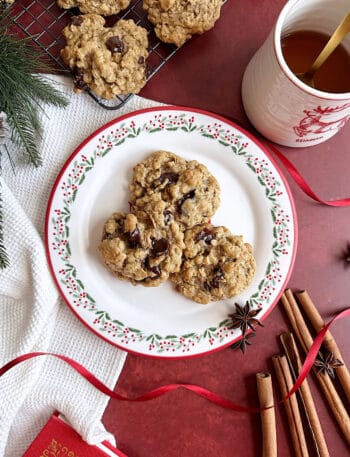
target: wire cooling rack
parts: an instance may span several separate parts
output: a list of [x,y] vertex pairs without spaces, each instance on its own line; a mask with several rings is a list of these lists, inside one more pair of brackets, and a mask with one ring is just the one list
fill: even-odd
[[[13,22],[13,26],[12,31],[18,35],[24,37],[30,37],[30,41],[34,46],[38,46],[51,62],[55,71],[62,72],[69,75],[70,71],[60,58],[60,51],[65,45],[65,40],[62,34],[63,28],[71,22],[71,16],[80,14],[78,9],[64,10],[58,7],[56,0],[16,0],[10,10],[10,16]],[[147,70],[148,80],[174,55],[178,48],[173,45],[164,44],[157,38],[153,31],[153,26],[147,21],[147,15],[142,7],[142,0],[131,1],[130,7],[117,15],[106,18],[107,25],[113,24],[120,19],[132,19],[147,30],[149,43],[149,56],[147,59]],[[133,94],[118,96],[111,101],[107,101],[100,98],[91,92],[87,92],[102,107],[109,110],[113,110],[120,109]]]

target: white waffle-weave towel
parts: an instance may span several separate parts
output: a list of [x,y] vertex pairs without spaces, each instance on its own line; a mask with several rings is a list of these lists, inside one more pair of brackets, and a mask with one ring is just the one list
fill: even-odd
[[[0,272],[0,366],[22,354],[35,351],[44,351],[64,354],[73,358],[88,368],[110,388],[114,387],[124,364],[126,354],[95,336],[76,318],[60,298],[48,270],[43,242],[45,212],[50,191],[56,177],[69,155],[88,135],[107,122],[125,113],[159,104],[136,96],[132,97],[124,107],[117,111],[108,111],[100,107],[88,96],[73,94],[70,80],[62,77],[51,77],[71,102],[65,110],[47,106],[41,117],[44,132],[39,145],[44,164],[38,169],[24,163],[19,154],[14,154],[16,175],[14,175],[8,162],[3,157],[3,167],[1,179],[4,215],[4,228],[5,242],[11,263],[10,267]],[[60,411],[87,442],[92,444],[107,439],[113,442],[114,438],[106,432],[100,421],[109,399],[98,391],[60,360],[44,356],[20,364],[0,378],[0,457],[20,457],[48,419],[55,409]]]

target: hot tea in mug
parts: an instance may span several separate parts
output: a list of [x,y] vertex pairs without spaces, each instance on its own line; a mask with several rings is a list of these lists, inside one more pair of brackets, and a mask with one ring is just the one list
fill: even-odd
[[[330,36],[322,33],[308,30],[306,31],[301,30],[294,32],[282,37],[281,44],[284,58],[288,66],[295,75],[302,74],[308,71],[328,41]],[[335,93],[341,93],[350,92],[350,55],[341,43],[315,73],[313,77],[313,86],[320,91]]]

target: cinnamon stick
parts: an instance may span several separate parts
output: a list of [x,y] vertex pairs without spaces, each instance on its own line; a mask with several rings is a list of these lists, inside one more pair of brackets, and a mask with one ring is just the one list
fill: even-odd
[[[344,360],[338,346],[329,330],[325,335],[323,343],[326,349],[330,352],[332,352],[335,357],[343,362],[343,365],[338,367],[335,372],[341,384],[345,394],[350,405],[350,374],[348,369],[344,362]],[[295,293],[298,300],[310,321],[316,332],[318,332],[324,327],[324,322],[316,307],[312,301],[307,291],[306,290],[299,293]]]
[[257,387],[260,406],[262,408],[269,408],[263,410],[261,413],[261,419],[263,442],[263,446],[262,457],[277,457],[277,439],[276,430],[275,411],[273,407],[273,394],[271,377],[270,373],[261,372],[256,374]]
[[[321,425],[309,386],[307,379],[305,379],[301,386],[299,391],[301,399],[309,425],[318,457],[328,457],[330,456]],[[286,353],[293,377],[294,382],[299,375],[302,365],[299,353],[292,333],[287,332],[280,335],[280,337],[283,346]]]
[[[330,378],[327,373],[317,373],[317,369],[313,368],[320,386],[332,412],[348,444],[350,445],[350,418]],[[290,289],[287,289],[282,295],[281,300],[294,332],[302,347],[306,354],[313,343],[313,339],[308,329],[294,297]]]
[[[294,393],[289,399],[284,402],[286,412],[293,445],[295,454],[295,457],[308,457],[309,455],[306,443],[303,426],[296,397]],[[285,356],[279,356],[277,355],[272,357],[273,364],[279,384],[282,397],[285,397],[291,389],[293,385],[292,377],[289,369],[287,360]]]

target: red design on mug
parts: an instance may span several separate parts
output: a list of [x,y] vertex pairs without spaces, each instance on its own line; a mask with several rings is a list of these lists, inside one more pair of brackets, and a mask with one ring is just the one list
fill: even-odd
[[323,108],[320,106],[310,111],[308,110],[304,110],[305,116],[300,122],[298,126],[294,126],[293,128],[296,134],[301,137],[311,134],[320,134],[334,130],[338,130],[345,125],[350,116],[349,114],[335,120],[333,119],[337,114],[350,107],[350,103],[340,106]]

